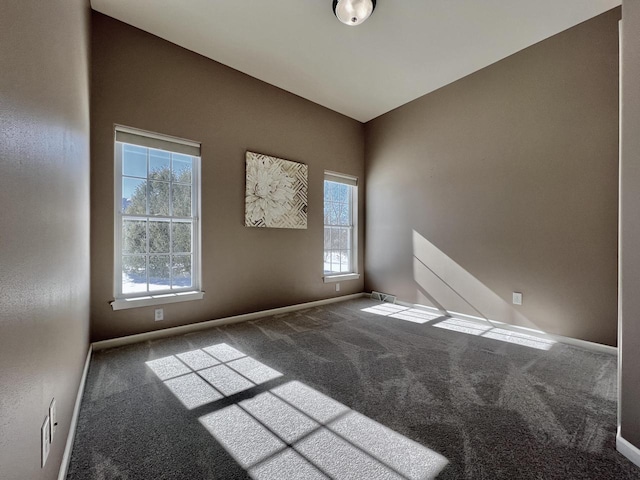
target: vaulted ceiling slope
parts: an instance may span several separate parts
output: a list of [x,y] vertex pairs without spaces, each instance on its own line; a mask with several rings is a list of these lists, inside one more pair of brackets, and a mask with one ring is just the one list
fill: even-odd
[[362,122],[367,121],[489,65],[529,46],[619,5],[621,0],[379,0],[371,19],[356,27],[345,26],[333,16],[331,0],[187,0],[91,0],[93,9]]

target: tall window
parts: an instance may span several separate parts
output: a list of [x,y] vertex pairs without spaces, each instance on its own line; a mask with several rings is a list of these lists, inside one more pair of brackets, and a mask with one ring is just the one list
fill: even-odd
[[357,272],[356,237],[357,228],[356,224],[357,200],[357,180],[353,177],[329,172],[325,172],[324,187],[324,268],[325,280],[336,275],[354,274]]
[[120,127],[117,127],[115,144],[116,168],[116,212],[115,293],[116,299],[142,297],[159,294],[180,293],[199,289],[199,197],[200,145],[195,143]]

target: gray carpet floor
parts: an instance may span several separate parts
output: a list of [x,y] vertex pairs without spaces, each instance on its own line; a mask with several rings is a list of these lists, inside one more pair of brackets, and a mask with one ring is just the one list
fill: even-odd
[[616,452],[616,356],[556,343],[545,343],[413,311],[405,311],[364,298],[174,337],[96,352],[91,362],[67,479],[279,479],[346,478],[463,479],[640,479],[640,470]]

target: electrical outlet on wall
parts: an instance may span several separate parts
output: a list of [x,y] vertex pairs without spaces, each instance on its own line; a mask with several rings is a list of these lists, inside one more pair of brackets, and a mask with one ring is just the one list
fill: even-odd
[[53,398],[50,405],[49,409],[50,427],[50,442],[52,442],[54,437],[55,432],[58,424],[57,419],[57,415],[56,402],[55,398]]
[[161,308],[157,308],[159,309],[155,309],[155,321],[160,321],[164,319],[163,309]]
[[513,300],[512,300],[514,305],[522,305],[523,303],[523,294],[519,292],[513,292]]
[[338,292],[340,291],[340,283],[336,283],[335,286],[335,291]]
[[49,454],[50,448],[50,417],[47,415],[43,424],[41,428],[41,467],[44,468]]

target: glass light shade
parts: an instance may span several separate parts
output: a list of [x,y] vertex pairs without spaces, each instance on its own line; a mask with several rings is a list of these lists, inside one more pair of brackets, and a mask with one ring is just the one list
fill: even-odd
[[347,25],[354,26],[361,24],[371,15],[375,7],[375,1],[371,0],[338,0],[334,7],[334,12],[337,18],[343,23]]

